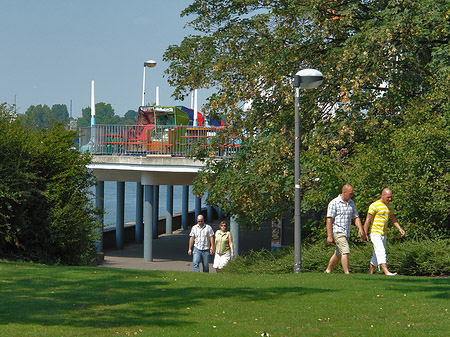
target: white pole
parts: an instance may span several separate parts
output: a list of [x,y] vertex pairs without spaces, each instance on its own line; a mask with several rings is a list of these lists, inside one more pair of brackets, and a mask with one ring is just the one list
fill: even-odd
[[145,80],[146,70],[146,66],[144,65],[143,75],[143,79],[142,96],[142,102],[141,106],[144,106],[145,104]]
[[95,116],[95,83],[93,79],[91,82],[91,133],[90,148],[90,152],[94,154],[95,148],[95,123],[96,125]]
[[156,106],[159,106],[159,86],[156,86]]
[[193,109],[193,103],[194,95],[194,91],[192,91],[191,94],[191,101],[190,108]]
[[91,126],[94,126],[95,124],[95,83],[93,79],[91,82]]
[[194,92],[194,97],[195,95],[194,102],[194,115],[193,126],[197,126],[197,106],[198,108],[197,103],[197,89],[195,89]]

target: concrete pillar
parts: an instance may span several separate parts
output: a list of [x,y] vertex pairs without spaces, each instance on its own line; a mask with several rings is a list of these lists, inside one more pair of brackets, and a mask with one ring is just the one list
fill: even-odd
[[143,242],[144,246],[144,261],[151,262],[153,259],[152,240],[153,242],[153,185],[144,185],[144,238]]
[[103,239],[104,217],[104,181],[97,181],[96,187],[96,191],[95,206],[101,210],[101,214],[97,217],[101,225],[99,229],[99,238],[97,242],[96,243],[96,249],[99,254],[103,251]]
[[140,243],[144,242],[143,241],[143,186],[140,182],[136,182],[136,213],[135,238],[135,242]]
[[116,205],[116,249],[124,249],[124,204],[125,186],[125,182],[121,181],[116,182],[117,186]]
[[212,223],[213,219],[213,213],[214,211],[212,206],[208,205],[206,206],[207,210],[207,223]]
[[166,200],[166,232],[167,234],[171,234],[173,230],[173,194],[174,186],[172,185],[167,185]]
[[198,215],[202,214],[201,213],[201,201],[202,201],[201,197],[197,196],[195,196],[195,219],[197,219]]
[[234,253],[235,257],[239,256],[239,252],[240,230],[240,225],[237,223],[235,218],[231,216],[230,221],[230,232],[232,236],[234,248]]
[[158,233],[159,213],[159,185],[154,185],[153,192],[154,199],[153,206],[153,239],[157,239],[158,237]]
[[184,185],[183,187],[182,185],[182,229],[185,230],[187,229],[188,225],[188,213],[189,193],[189,187],[188,185]]

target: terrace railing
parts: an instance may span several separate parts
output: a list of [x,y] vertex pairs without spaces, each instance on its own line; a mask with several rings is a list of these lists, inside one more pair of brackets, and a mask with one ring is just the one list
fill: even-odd
[[[182,157],[186,157],[191,151],[194,145],[208,146],[211,141],[217,134],[221,128],[213,127],[174,126],[152,125],[96,125],[94,126],[81,128],[79,143],[81,151],[88,151],[95,155],[132,155],[136,156],[157,155],[166,155]],[[216,157],[224,157],[233,155],[239,148],[241,143],[241,139],[237,137],[230,137],[226,144],[222,144],[216,152]]]

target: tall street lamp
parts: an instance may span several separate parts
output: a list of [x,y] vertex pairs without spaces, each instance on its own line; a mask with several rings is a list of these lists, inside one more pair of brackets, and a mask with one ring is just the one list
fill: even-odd
[[295,183],[295,201],[294,224],[294,253],[295,257],[294,262],[294,273],[301,273],[301,219],[300,215],[301,211],[300,206],[301,206],[300,191],[300,127],[299,104],[299,94],[300,88],[311,89],[318,87],[323,81],[323,76],[320,71],[313,69],[305,69],[296,73],[294,78],[295,96]]
[[157,62],[153,60],[149,60],[145,62],[144,63],[143,81],[142,98],[142,102],[141,106],[144,106],[145,104],[145,87],[146,79],[145,81],[146,75],[146,69],[147,67],[151,68],[156,66]]

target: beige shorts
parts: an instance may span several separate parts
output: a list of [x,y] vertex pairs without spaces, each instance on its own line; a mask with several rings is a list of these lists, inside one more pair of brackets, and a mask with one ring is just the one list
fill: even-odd
[[340,256],[343,254],[348,254],[351,252],[350,251],[346,234],[342,233],[333,233],[333,240],[334,240],[336,244],[336,248],[335,255]]

